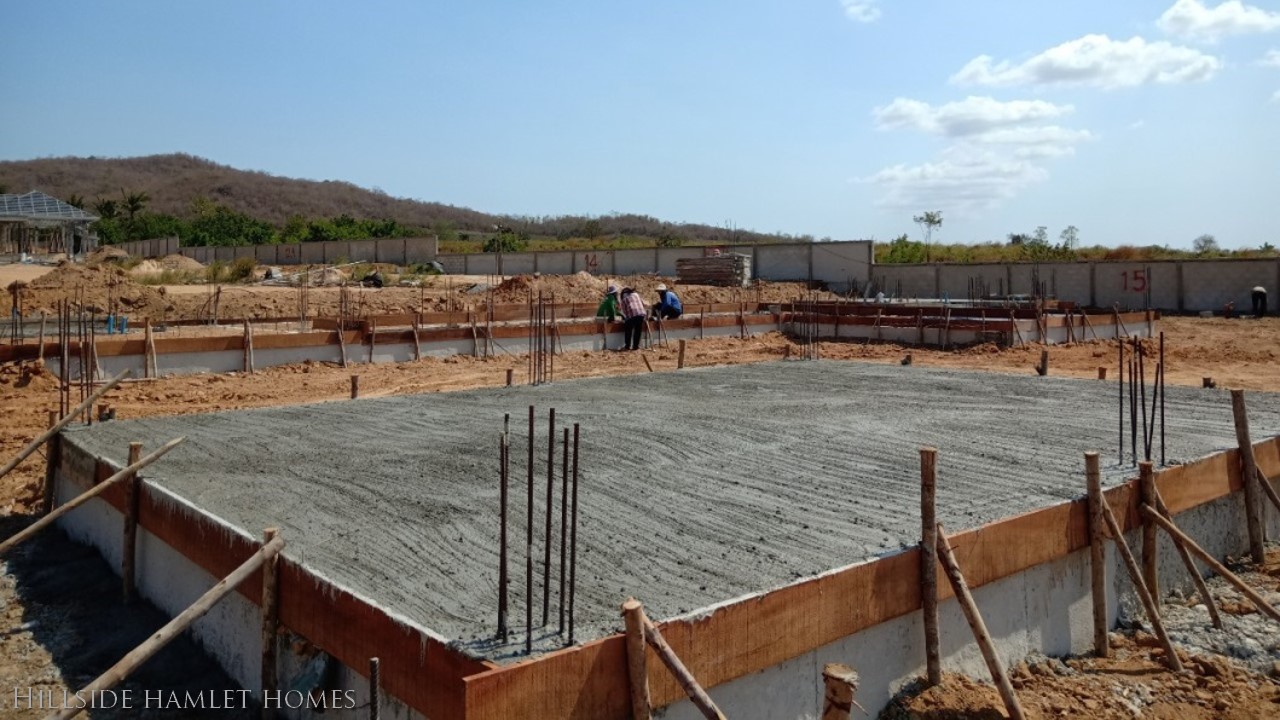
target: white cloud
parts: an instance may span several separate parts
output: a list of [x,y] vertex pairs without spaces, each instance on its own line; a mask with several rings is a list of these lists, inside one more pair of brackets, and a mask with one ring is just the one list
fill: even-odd
[[1132,130],[1137,130],[1143,128],[1145,125],[1145,119],[1140,119],[1133,122],[1127,127]]
[[938,106],[902,97],[873,110],[873,116],[881,130],[907,129],[945,138],[951,141],[938,160],[913,166],[903,165],[888,166],[866,180],[883,190],[880,204],[892,207],[931,206],[971,215],[1014,197],[1023,187],[1048,179],[1048,171],[1035,161],[1074,154],[1076,145],[1094,138],[1088,131],[1061,127],[1046,121],[1071,113],[1074,107],[1040,100],[998,101],[989,97],[971,97]]
[[1280,28],[1280,13],[1244,4],[1238,0],[1229,0],[1211,8],[1197,0],[1177,0],[1157,21],[1158,27],[1167,34],[1213,43],[1224,37],[1233,35],[1269,32]]
[[879,5],[879,0],[841,0],[841,4],[844,9],[845,15],[852,20],[863,23],[871,23],[877,20],[882,14]]
[[898,209],[932,207],[965,215],[988,209],[1012,198],[1026,186],[1046,180],[1049,176],[1046,170],[1024,159],[1003,157],[995,153],[976,151],[970,148],[951,148],[937,161],[911,166],[901,164],[885,168],[866,180],[879,186],[884,191],[878,205]]
[[1150,42],[1136,36],[1128,40],[1112,40],[1107,35],[1091,34],[1053,47],[1019,64],[1005,60],[997,63],[989,55],[975,57],[950,79],[953,84],[999,86],[1022,85],[1083,85],[1109,89],[1137,86],[1149,83],[1173,84],[1209,80],[1223,65],[1218,58],[1194,49],[1162,41]]
[[1280,68],[1280,50],[1273,49],[1268,51],[1264,57],[1258,61],[1258,64],[1265,67],[1275,67]]
[[1272,95],[1271,102],[1276,104],[1280,104],[1280,90],[1278,90]]
[[1058,105],[1040,100],[1019,100],[1003,102],[989,97],[969,96],[965,100],[934,107],[924,102],[898,97],[888,105],[876,108],[872,113],[881,129],[913,129],[949,137],[962,137],[982,134],[997,128],[1020,125],[1061,116],[1072,112],[1074,108],[1069,105]]

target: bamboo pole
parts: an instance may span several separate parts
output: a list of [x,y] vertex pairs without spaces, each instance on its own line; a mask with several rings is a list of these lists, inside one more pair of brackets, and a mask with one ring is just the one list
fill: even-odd
[[[136,547],[140,483],[137,473],[133,473],[124,481],[126,494],[125,500],[121,568],[124,601],[127,605],[135,600],[136,592],[135,577]],[[127,463],[133,465],[139,462],[143,445],[139,442],[130,442]]]
[[1165,650],[1167,664],[1171,670],[1178,672],[1182,670],[1182,665],[1165,629],[1156,604],[1146,588],[1141,571],[1124,538],[1122,531],[1108,504],[1102,503],[1103,515],[1116,546],[1123,559],[1137,593],[1145,609],[1154,631]]
[[[1144,581],[1154,600],[1160,598],[1158,570],[1157,529],[1154,523],[1148,520],[1143,523],[1142,532],[1142,561]],[[1146,460],[1139,463],[1139,494],[1142,503],[1156,506],[1156,489],[1152,461]]]
[[1103,511],[1105,501],[1102,491],[1098,452],[1086,452],[1085,457],[1088,494],[1090,541],[1090,562],[1092,591],[1094,650],[1097,656],[1105,658],[1110,656],[1110,651],[1108,634],[1109,622],[1107,599],[1105,555],[1105,537]]
[[133,474],[157,460],[187,438],[179,437],[170,441],[153,453],[130,465],[68,502],[54,510],[23,530],[0,543],[0,555],[21,542],[33,536],[63,515],[102,493],[117,482]]
[[1280,612],[1268,603],[1239,577],[1228,569],[1179,529],[1169,520],[1163,517],[1151,507],[1144,504],[1140,509],[1145,514],[1152,519],[1172,536],[1180,540],[1189,550],[1203,561],[1215,572],[1232,584],[1254,604],[1258,610],[1275,620],[1280,621]]
[[859,678],[858,673],[846,665],[838,663],[827,663],[823,668],[824,698],[822,720],[849,720],[853,705],[866,712],[854,697],[858,686]]
[[1250,436],[1247,412],[1242,389],[1231,389],[1230,394],[1241,463],[1245,500],[1245,510],[1250,548],[1250,553],[1255,563],[1261,564],[1265,561],[1264,533],[1261,515],[1261,508],[1257,485],[1257,468]]
[[[279,621],[278,614],[278,563],[279,555],[276,553],[263,559],[262,574],[262,644],[261,667],[261,691],[278,691],[277,638]],[[263,546],[268,547],[279,535],[279,528],[266,528],[264,532]],[[273,710],[264,706],[262,715],[264,720],[272,720],[275,714]]]
[[709,720],[726,720],[724,715],[667,643],[657,628],[644,614],[641,608],[640,613],[644,626],[646,642],[652,647],[695,706]]
[[622,604],[623,615],[625,619],[627,657],[632,716],[634,720],[651,720],[651,702],[647,669],[647,656],[644,625],[644,617],[641,603],[632,597]]
[[[1172,538],[1175,548],[1183,562],[1195,585],[1198,593],[1208,609],[1213,627],[1221,629],[1223,626],[1216,602],[1210,593],[1189,551],[1181,540],[1176,538]],[[1172,515],[1157,489],[1154,496],[1155,500],[1155,506],[1163,517],[1172,521]]]
[[970,626],[1008,713],[1013,720],[1022,720],[1025,716],[1001,661],[995,650],[992,640],[956,560],[948,538],[942,527],[939,523],[936,527],[939,559],[954,591],[956,597]]
[[922,536],[921,547],[921,591],[927,665],[927,682],[930,687],[941,683],[941,671],[938,610],[937,571],[936,471],[937,450],[930,447],[920,448],[921,502]]
[[15,457],[0,470],[0,477],[7,475],[30,455],[51,438],[61,429],[72,422],[77,416],[118,384],[131,372],[126,369],[114,377],[56,422],[47,430],[21,450]]
[[[88,698],[120,683],[145,662],[176,638],[217,603],[252,575],[267,559],[279,553],[284,544],[283,536],[278,536],[257,551],[229,575],[215,585],[194,603],[79,692],[77,696]],[[68,720],[81,712],[85,708],[72,705],[48,716],[47,720]]]

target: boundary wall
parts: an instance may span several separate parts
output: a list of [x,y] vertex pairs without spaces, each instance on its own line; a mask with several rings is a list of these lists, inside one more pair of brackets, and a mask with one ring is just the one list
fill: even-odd
[[[376,262],[402,265],[439,261],[450,274],[482,275],[545,274],[567,275],[582,272],[600,275],[654,274],[675,277],[678,259],[704,257],[711,248],[704,246],[642,249],[495,253],[439,254],[437,237],[427,237],[223,247],[218,246],[178,247],[177,237],[117,244],[132,256],[156,257],[178,253],[206,264],[215,261],[230,262],[242,257],[254,257],[259,264],[279,265],[335,263],[342,258],[350,262]],[[842,241],[838,242],[717,246],[721,252],[751,255],[753,276],[767,280],[816,280],[842,292],[855,283],[861,288],[870,280],[874,244],[870,241]]]
[[872,281],[889,296],[966,299],[973,281],[977,281],[993,294],[1035,294],[1037,281],[1041,294],[1088,307],[1131,309],[1157,309],[1169,312],[1221,312],[1227,303],[1234,303],[1235,313],[1248,314],[1251,310],[1251,289],[1257,285],[1267,289],[1270,313],[1280,311],[1280,259],[1215,259],[1144,262],[1100,261],[1045,263],[1026,263],[875,265]]
[[[658,623],[664,637],[730,718],[817,718],[822,714],[823,663],[845,661],[863,674],[859,702],[877,713],[901,686],[923,672],[919,549],[914,547]],[[462,657],[431,631],[400,619],[350,590],[311,573],[286,548],[281,560],[280,619],[283,627],[342,663],[340,683],[358,690],[370,656],[381,656],[383,687],[401,715],[416,713],[433,720],[535,718],[626,719],[630,712],[624,635],[618,634],[506,666]],[[1005,662],[1010,665],[1034,651],[1056,654],[1088,652],[1092,639],[1086,500],[1082,497],[964,531],[951,530],[954,549]],[[174,614],[256,550],[258,540],[144,482],[140,494],[140,589],[169,614]],[[1156,472],[1156,483],[1179,525],[1218,557],[1246,548],[1239,452],[1231,450]],[[258,690],[260,574],[242,585],[232,603],[202,619],[192,632],[245,689]],[[112,564],[120,563],[123,488],[118,485],[58,522],[72,537],[95,545]],[[939,609],[944,668],[984,678],[987,673],[948,585],[941,584]],[[65,501],[118,469],[68,443],[65,430],[53,445],[57,497]],[[698,716],[676,682],[653,656],[648,665],[652,702],[674,720]],[[1139,528],[1137,481],[1130,479],[1105,490],[1105,496],[1135,547]],[[1125,591],[1119,559],[1110,547],[1107,556],[1109,623],[1116,623]],[[1257,465],[1269,478],[1280,474],[1280,437],[1255,444]],[[1168,587],[1189,582],[1166,543],[1162,544],[1162,570]],[[1280,531],[1275,513],[1267,513],[1270,532]]]

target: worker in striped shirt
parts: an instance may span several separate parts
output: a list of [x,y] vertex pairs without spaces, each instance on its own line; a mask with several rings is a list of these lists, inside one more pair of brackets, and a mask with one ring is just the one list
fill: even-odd
[[647,310],[646,303],[632,287],[623,287],[620,298],[620,309],[624,324],[624,350],[638,350],[643,332]]

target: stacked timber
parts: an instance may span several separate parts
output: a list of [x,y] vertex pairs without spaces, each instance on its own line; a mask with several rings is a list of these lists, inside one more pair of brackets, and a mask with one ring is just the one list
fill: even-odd
[[751,259],[749,255],[729,254],[717,256],[698,258],[683,258],[676,261],[678,279],[680,283],[685,284],[744,287],[748,285],[751,277]]

